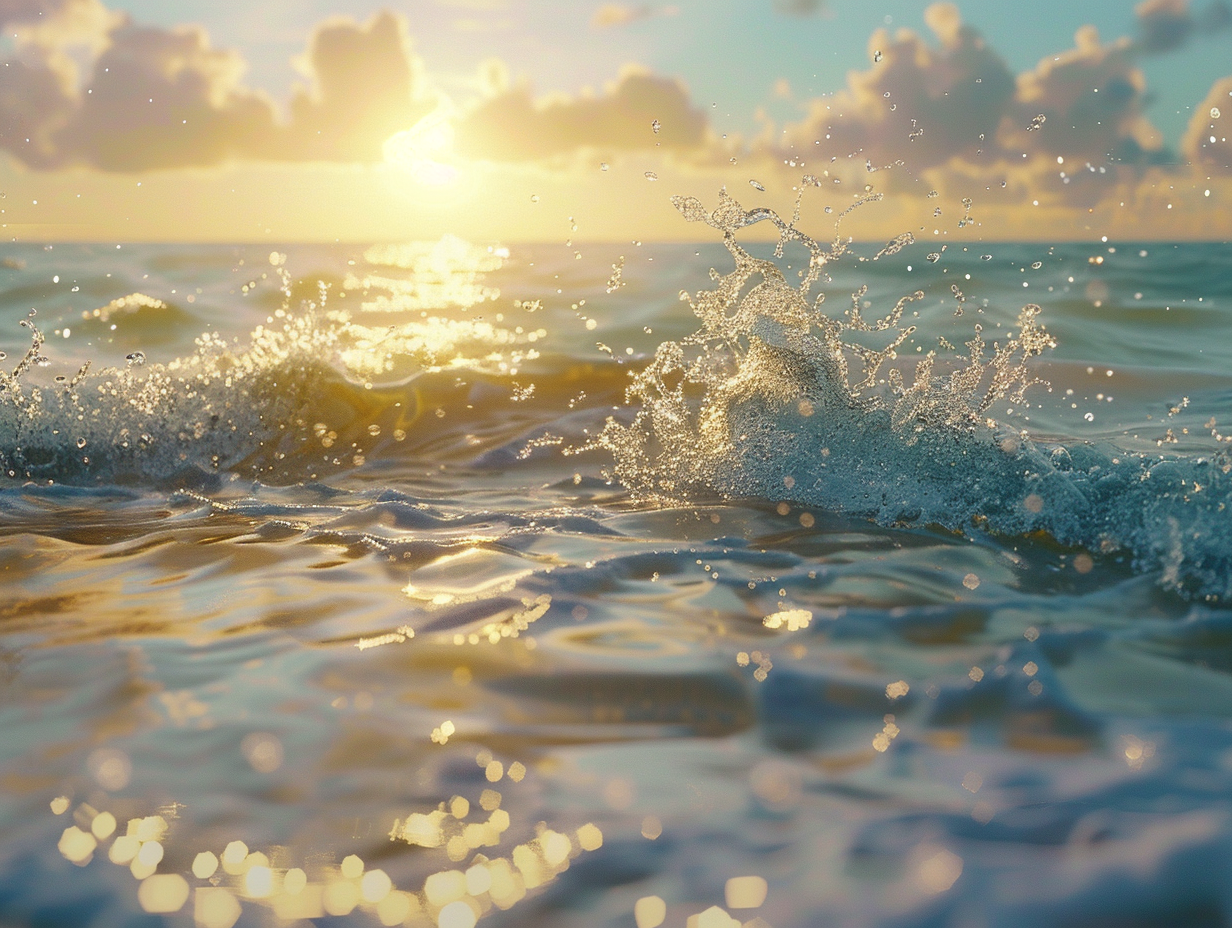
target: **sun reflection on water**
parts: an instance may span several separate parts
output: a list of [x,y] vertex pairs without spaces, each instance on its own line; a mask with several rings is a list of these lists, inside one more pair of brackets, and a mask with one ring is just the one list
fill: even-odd
[[[435,852],[457,865],[430,873],[418,889],[400,889],[386,869],[370,867],[358,854],[347,854],[336,866],[315,853],[301,866],[290,866],[286,849],[253,850],[242,840],[230,840],[219,853],[201,849],[182,872],[159,872],[169,845],[176,861],[188,859],[173,839],[173,822],[160,814],[128,819],[118,837],[116,815],[82,802],[72,812],[73,823],[64,829],[57,846],[63,858],[84,867],[100,854],[117,866],[127,867],[137,882],[137,902],[147,914],[174,914],[191,904],[195,923],[202,928],[232,928],[248,905],[268,906],[279,919],[290,920],[366,913],[383,926],[474,926],[488,911],[509,909],[534,891],[551,883],[582,854],[599,850],[605,841],[599,826],[589,822],[570,832],[555,830],[540,822],[532,838],[511,845],[503,856],[488,855],[503,846],[514,823],[495,784],[520,784],[529,772],[521,761],[502,761],[484,748],[474,756],[487,784],[473,800],[459,793],[428,811],[413,811],[395,820],[387,836],[392,843]],[[67,815],[73,803],[67,796],[50,801],[52,814]],[[453,722],[445,722],[438,731],[454,732]]]

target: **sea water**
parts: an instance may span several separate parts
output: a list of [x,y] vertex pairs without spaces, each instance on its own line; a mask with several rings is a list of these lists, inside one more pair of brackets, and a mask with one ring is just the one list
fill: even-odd
[[719,198],[676,201],[699,244],[489,245],[455,240],[396,246],[8,245],[0,256],[0,465],[0,923],[18,925],[241,924],[677,926],[1225,924],[1232,915],[1232,517],[1228,435],[1232,432],[1232,256],[1219,244],[850,242],[828,217],[810,227]]

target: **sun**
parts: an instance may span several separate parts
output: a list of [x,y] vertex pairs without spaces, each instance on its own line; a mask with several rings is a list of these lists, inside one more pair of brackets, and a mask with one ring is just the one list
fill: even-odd
[[383,152],[386,163],[402,168],[417,182],[431,186],[443,186],[453,183],[458,178],[459,170],[447,161],[452,155],[454,131],[446,113],[438,109],[423,118],[411,128],[394,134],[384,143]]

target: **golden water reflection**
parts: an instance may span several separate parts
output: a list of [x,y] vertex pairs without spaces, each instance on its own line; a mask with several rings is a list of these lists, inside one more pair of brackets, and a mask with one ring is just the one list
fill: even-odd
[[[581,855],[603,847],[603,832],[593,822],[564,833],[539,822],[533,838],[510,846],[505,835],[514,824],[496,784],[515,789],[528,772],[521,761],[504,762],[483,749],[474,757],[487,784],[473,799],[457,794],[428,811],[411,811],[395,821],[388,835],[389,842],[434,852],[456,865],[430,874],[419,887],[399,887],[385,870],[371,865],[354,853],[336,863],[319,863],[320,853],[295,866],[284,847],[256,851],[240,840],[232,840],[219,850],[203,849],[191,856],[191,867],[160,873],[168,848],[176,844],[174,815],[156,814],[128,819],[121,828],[114,813],[60,795],[49,803],[53,815],[72,817],[57,846],[64,859],[83,867],[100,857],[129,870],[137,884],[137,902],[146,913],[175,914],[190,904],[195,923],[202,928],[232,928],[247,906],[263,906],[283,920],[367,913],[382,925],[435,926],[439,928],[471,928],[491,909],[509,910],[533,891],[551,883]],[[193,849],[176,848],[175,860],[188,860]]]

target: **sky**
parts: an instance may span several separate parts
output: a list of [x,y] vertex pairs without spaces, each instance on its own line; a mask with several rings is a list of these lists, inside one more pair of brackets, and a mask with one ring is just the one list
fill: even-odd
[[1232,8],[1226,0],[1122,0],[924,3],[905,0],[683,0],[647,4],[533,0],[127,0],[0,0],[0,233],[19,241],[384,241],[458,235],[478,241],[710,239],[672,208],[671,195],[695,196],[711,209],[723,187],[746,206],[769,205],[789,213],[804,187],[802,224],[828,236],[836,214],[871,190],[885,199],[848,220],[843,232],[869,239],[906,232],[945,240],[1222,239],[1232,237],[1232,144]]

